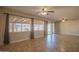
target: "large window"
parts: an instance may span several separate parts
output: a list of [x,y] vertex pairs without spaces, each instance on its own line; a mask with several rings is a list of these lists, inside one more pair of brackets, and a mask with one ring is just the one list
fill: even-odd
[[34,30],[37,31],[44,31],[44,21],[42,21],[34,20]]
[[44,21],[40,20],[34,20],[34,38],[37,38],[44,37]]
[[14,32],[21,32],[21,23],[14,23]]
[[21,32],[30,31],[31,30],[30,25],[31,21],[30,23],[31,19],[19,17],[18,16],[14,16],[10,15],[9,18],[9,32]]
[[[26,34],[28,36],[30,36],[29,32],[30,33],[32,34],[31,31],[32,28],[30,27],[32,26],[31,23],[31,19],[27,18],[25,18],[17,16],[10,15],[9,18],[9,32],[15,32],[16,33],[17,31],[18,33],[17,32],[18,35],[17,36],[19,36],[20,33],[21,34],[24,36]],[[34,27],[33,25],[34,29],[33,27],[34,33],[33,36],[34,34],[34,38],[36,38],[43,37],[44,35],[44,21],[40,20],[38,20],[34,19],[34,25],[33,23]],[[13,34],[15,34],[13,33],[11,33]]]
[[30,24],[22,24],[22,31],[30,31]]
[[44,31],[44,24],[39,24],[39,31]]
[[34,30],[37,31],[38,31],[39,27],[39,25],[38,24],[34,24]]

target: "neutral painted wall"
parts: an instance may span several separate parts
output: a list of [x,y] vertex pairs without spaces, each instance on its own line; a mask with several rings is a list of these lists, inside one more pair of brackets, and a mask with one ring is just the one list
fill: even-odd
[[34,34],[34,38],[39,38],[44,37],[44,31],[34,31],[35,33]]
[[30,32],[10,32],[10,42],[12,43],[21,41],[30,39]]
[[61,22],[56,22],[55,25],[56,29],[55,27],[56,30],[56,33],[68,35],[72,35],[79,36],[79,20],[67,20],[69,21]]
[[60,34],[60,22],[55,22],[54,25],[55,30],[55,34]]

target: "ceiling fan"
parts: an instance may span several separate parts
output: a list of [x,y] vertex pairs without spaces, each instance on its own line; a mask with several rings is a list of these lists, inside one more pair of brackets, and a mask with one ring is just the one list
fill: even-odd
[[39,13],[42,15],[48,15],[49,13],[53,13],[55,12],[51,10],[47,10],[47,8],[42,8],[42,11]]

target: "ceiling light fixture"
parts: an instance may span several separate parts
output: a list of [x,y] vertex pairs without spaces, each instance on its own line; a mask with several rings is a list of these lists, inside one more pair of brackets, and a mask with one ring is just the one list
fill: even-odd
[[66,18],[62,18],[62,22],[65,22],[66,20]]
[[54,13],[54,11],[52,10],[47,10],[47,8],[42,8],[42,11],[41,9],[40,15],[48,15],[50,13]]
[[26,20],[23,20],[23,22],[26,22]]
[[47,12],[41,12],[41,15],[47,15]]
[[62,20],[62,22],[65,22],[65,20]]

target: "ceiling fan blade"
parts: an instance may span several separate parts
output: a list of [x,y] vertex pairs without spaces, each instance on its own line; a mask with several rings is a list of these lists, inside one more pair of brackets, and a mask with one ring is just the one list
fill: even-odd
[[46,11],[49,12],[54,13],[54,11]]

